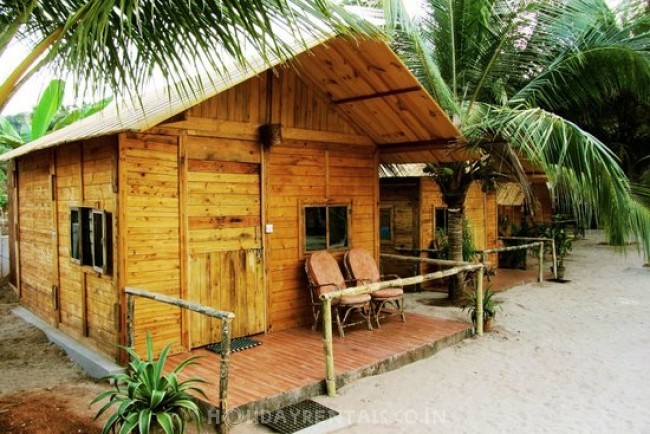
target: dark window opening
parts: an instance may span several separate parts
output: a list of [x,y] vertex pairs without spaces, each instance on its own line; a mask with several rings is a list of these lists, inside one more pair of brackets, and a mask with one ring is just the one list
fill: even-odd
[[392,208],[380,208],[380,241],[393,241],[393,212]]
[[305,246],[305,251],[311,251],[346,248],[349,244],[348,237],[348,206],[335,205],[337,206],[308,206],[304,208]]
[[110,274],[111,257],[112,251],[111,222],[110,213],[101,210],[84,207],[75,207],[71,208],[70,219],[70,251],[72,262],[82,265],[93,267],[94,270],[104,274]]
[[445,234],[447,233],[448,226],[448,222],[447,207],[435,207],[435,219],[434,223],[435,225],[434,229],[435,229],[434,233],[438,233],[441,232]]

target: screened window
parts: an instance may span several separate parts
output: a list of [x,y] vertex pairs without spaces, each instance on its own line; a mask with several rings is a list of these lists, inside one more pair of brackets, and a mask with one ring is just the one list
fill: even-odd
[[339,249],[348,247],[349,243],[348,230],[348,206],[338,205],[332,205],[330,206],[308,206],[304,208],[305,247],[305,251],[310,251],[334,249]]
[[393,241],[393,208],[392,207],[388,208],[380,208],[380,241]]
[[104,274],[110,274],[111,254],[112,254],[111,233],[111,218],[110,214],[102,210],[83,207],[71,208],[70,219],[70,252],[72,261],[78,264],[93,267],[94,270]]
[[446,234],[447,232],[447,207],[436,207],[435,210],[434,233],[442,232]]

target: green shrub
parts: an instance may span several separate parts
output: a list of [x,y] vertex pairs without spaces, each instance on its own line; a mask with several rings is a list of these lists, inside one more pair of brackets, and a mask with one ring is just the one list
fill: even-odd
[[115,389],[102,392],[90,404],[94,404],[109,397],[109,401],[97,412],[96,419],[113,407],[114,411],[104,424],[102,433],[117,432],[121,434],[134,433],[145,434],[156,432],[163,432],[167,434],[179,434],[185,431],[187,419],[193,418],[199,429],[201,424],[201,413],[196,403],[192,401],[189,392],[193,391],[205,397],[205,393],[194,385],[206,382],[199,378],[192,378],[185,381],[178,381],[178,375],[185,367],[197,364],[195,360],[197,356],[191,357],[177,365],[171,373],[163,376],[163,370],[170,347],[169,345],[163,349],[158,360],[154,362],[152,343],[149,335],[147,335],[147,360],[141,360],[132,348],[123,348],[131,355],[130,374],[116,374],[105,377],[113,382]]

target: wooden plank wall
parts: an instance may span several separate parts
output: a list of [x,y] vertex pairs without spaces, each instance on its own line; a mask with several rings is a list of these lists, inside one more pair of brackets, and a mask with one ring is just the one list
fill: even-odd
[[[380,206],[392,208],[393,222],[393,241],[381,241],[381,253],[404,254],[395,250],[395,247],[414,248],[419,249],[422,245],[420,241],[422,231],[427,229],[424,220],[421,224],[420,219],[427,216],[420,213],[420,182],[419,178],[385,178],[380,180]],[[397,274],[404,277],[412,275],[418,268],[409,263],[393,261],[382,261],[382,273],[387,274]]]
[[[351,225],[350,242],[352,247],[363,247],[377,255],[377,225],[375,208],[377,188],[375,149],[357,149],[335,145],[303,142],[299,143],[286,143],[281,146],[273,147],[267,156],[267,222],[274,224],[274,233],[267,236],[267,279],[270,296],[269,328],[279,330],[309,323],[311,314],[304,264],[302,225],[302,207],[306,204],[349,204],[351,208]],[[342,258],[342,252],[334,256]]]
[[[58,239],[58,266],[60,301],[60,328],[67,333],[78,338],[85,338],[106,354],[114,356],[117,352],[119,321],[119,304],[117,286],[117,267],[115,262],[117,247],[116,238],[117,196],[115,188],[117,184],[117,141],[115,135],[62,146],[56,149],[56,168]],[[103,275],[95,271],[90,267],[72,263],[70,256],[70,208],[74,206],[86,206],[105,210],[111,214],[112,226],[112,249],[114,262],[111,274]]]
[[82,146],[79,142],[56,149],[57,175],[57,198],[59,243],[58,247],[59,261],[59,276],[61,309],[60,310],[60,328],[67,333],[78,338],[86,336],[85,320],[86,314],[84,294],[85,280],[84,273],[80,265],[72,263],[70,256],[70,207],[83,205],[82,162]]
[[[274,224],[274,232],[265,237],[266,283],[268,294],[267,327],[276,331],[308,323],[310,319],[310,311],[301,243],[301,207],[306,203],[350,203],[352,207],[352,244],[366,247],[378,255],[376,209],[378,187],[374,144],[365,146],[336,145],[343,140],[359,140],[360,136],[338,109],[327,101],[314,85],[291,69],[279,68],[277,74],[264,74],[249,80],[186,111],[187,122],[182,125],[191,134],[201,135],[200,125],[209,126],[223,136],[241,139],[257,140],[257,128],[263,123],[281,123],[284,132],[290,132],[293,136],[285,138],[282,146],[274,146],[263,159],[265,174],[264,186],[266,223]],[[222,123],[215,126],[213,119],[220,121],[243,122],[245,126]],[[302,140],[294,139],[295,135],[301,135]]]
[[[18,160],[19,174],[18,193],[20,233],[19,239],[21,302],[40,317],[69,334],[111,356],[116,356],[118,341],[118,301],[115,274],[101,275],[90,267],[72,263],[70,256],[70,208],[80,206],[104,209],[112,214],[114,224],[117,205],[115,190],[116,176],[116,137],[94,139],[83,143],[76,143],[62,146],[56,149],[33,153]],[[58,286],[58,299],[53,292],[53,286]],[[112,241],[114,252],[116,248],[114,236]],[[114,225],[112,233],[116,233]]]
[[52,263],[54,255],[52,243],[53,232],[52,220],[53,204],[51,186],[51,152],[47,150],[33,153],[21,158],[18,162],[18,183],[17,187],[19,220],[18,245],[21,303],[45,321],[55,325],[57,319],[53,308],[52,287],[55,283],[52,273]]
[[[84,143],[82,160],[83,176],[83,204],[111,212],[112,222],[112,252],[117,252],[116,232],[117,192],[117,169],[117,141],[115,136],[90,140]],[[84,273],[86,301],[87,335],[104,352],[110,354],[116,354],[117,350],[115,346],[118,341],[118,314],[119,310],[116,272],[117,268],[114,263],[112,267],[112,274],[106,275],[92,271]]]
[[553,205],[549,190],[546,183],[536,183],[531,184],[532,193],[535,199],[534,212],[534,222],[538,224],[550,224],[552,221]]
[[[120,266],[122,275],[120,287],[132,286],[174,297],[181,297],[179,191],[178,138],[174,136],[147,134],[126,134],[120,136],[120,205],[121,209],[120,240],[122,257]],[[146,333],[150,332],[155,346],[154,350],[159,351],[167,344],[175,345],[174,351],[180,350],[181,336],[181,312],[179,308],[144,299],[136,299],[135,344],[137,352],[143,352]]]
[[[476,248],[481,249],[496,247],[498,240],[496,197],[494,193],[486,194],[482,192],[480,182],[475,182],[470,187],[465,204],[465,214],[469,220]],[[433,232],[434,222],[434,207],[445,207],[440,190],[435,181],[422,177],[421,204],[422,219],[421,240],[422,246],[429,246],[435,236]],[[496,264],[496,255],[490,255],[489,260]]]

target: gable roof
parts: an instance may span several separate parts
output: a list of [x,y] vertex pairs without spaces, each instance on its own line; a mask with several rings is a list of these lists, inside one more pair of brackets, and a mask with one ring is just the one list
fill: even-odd
[[[461,133],[385,42],[370,40],[351,40],[332,35],[319,37],[311,36],[300,42],[296,42],[292,48],[297,55],[289,60],[293,67],[346,115],[351,124],[378,146],[381,163],[433,162],[466,160],[470,158],[462,145]],[[71,142],[128,131],[145,131],[205,100],[269,69],[259,54],[248,59],[250,67],[244,70],[235,63],[225,68],[227,73],[216,76],[205,73],[200,76],[203,87],[188,95],[173,87],[166,91],[154,91],[144,94],[140,103],[124,101],[118,106],[114,102],[102,111],[0,156],[0,160],[8,160],[39,150]],[[288,59],[272,58],[271,67],[286,63]]]

